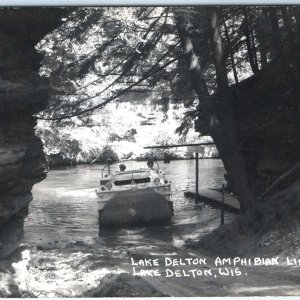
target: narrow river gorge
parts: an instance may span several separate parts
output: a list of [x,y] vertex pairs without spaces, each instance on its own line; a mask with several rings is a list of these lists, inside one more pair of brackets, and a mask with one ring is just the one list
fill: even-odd
[[[147,228],[136,228],[116,230],[111,236],[104,233],[107,231],[99,230],[98,214],[96,206],[96,197],[95,190],[98,186],[103,165],[83,165],[54,170],[49,172],[46,180],[34,186],[33,191],[33,200],[30,206],[29,215],[25,221],[24,232],[24,240],[25,244],[46,245],[56,243],[64,244],[78,241],[88,243],[93,243],[106,240],[107,246],[126,243],[146,243],[150,245],[157,242],[157,240],[164,241],[165,245],[172,244],[178,246],[183,245],[185,240],[194,236],[198,237],[219,226],[220,222],[220,211],[200,203],[196,208],[193,199],[184,198],[184,193],[187,189],[194,190],[195,180],[195,162],[191,160],[178,160],[166,165],[159,161],[160,166],[165,172],[167,177],[172,183],[173,198],[175,215],[170,226]],[[224,180],[224,169],[220,159],[199,160],[199,183],[201,188],[220,188]],[[145,167],[146,162],[130,161],[126,162],[128,169]],[[226,212],[226,222],[230,222],[235,216]],[[112,165],[112,170],[117,169],[119,164]]]

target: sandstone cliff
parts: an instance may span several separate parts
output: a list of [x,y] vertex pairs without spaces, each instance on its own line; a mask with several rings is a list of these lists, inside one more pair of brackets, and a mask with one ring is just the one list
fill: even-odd
[[40,65],[40,56],[36,51],[34,47],[39,40],[61,22],[61,15],[66,12],[62,9],[51,8],[27,8],[23,9],[13,8],[1,8],[0,13],[0,141],[0,257],[6,256],[13,251],[18,244],[23,232],[23,220],[26,215],[29,204],[32,199],[31,190],[33,185],[46,177],[46,162],[43,152],[43,146],[41,140],[35,136],[34,127],[36,123],[32,115],[43,109],[47,103],[50,91],[47,79],[41,79],[38,73]]

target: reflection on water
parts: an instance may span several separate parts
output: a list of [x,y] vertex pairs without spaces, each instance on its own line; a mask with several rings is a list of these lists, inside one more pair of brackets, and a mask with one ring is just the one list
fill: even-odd
[[[140,244],[150,245],[154,243],[163,245],[170,244],[181,246],[185,238],[192,238],[206,234],[219,225],[220,219],[220,212],[206,205],[200,205],[196,208],[193,199],[186,199],[183,194],[187,189],[193,190],[195,185],[195,165],[193,160],[184,160],[180,161],[173,161],[169,164],[160,163],[166,174],[166,178],[172,181],[174,211],[175,215],[170,226],[127,229],[101,230],[99,236],[98,215],[96,207],[96,195],[94,191],[98,186],[103,165],[86,165],[50,171],[46,180],[34,186],[33,191],[33,200],[30,207],[29,214],[25,222],[25,234],[24,241],[29,244],[66,243],[81,241],[87,243],[107,243],[111,245]],[[220,188],[224,180],[224,169],[221,160],[199,160],[199,188]],[[146,167],[146,162],[126,161],[127,169]],[[227,213],[226,218],[227,222],[235,217]],[[112,166],[112,171],[119,169],[117,164]]]

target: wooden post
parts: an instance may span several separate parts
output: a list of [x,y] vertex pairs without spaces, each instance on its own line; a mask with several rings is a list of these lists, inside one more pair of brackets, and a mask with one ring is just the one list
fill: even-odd
[[222,197],[222,201],[221,214],[221,225],[225,224],[224,223],[224,190],[225,186],[223,183],[221,193]]
[[195,173],[196,177],[195,175],[196,191],[195,190],[196,198],[196,204],[198,203],[198,199],[199,195],[198,196],[199,185],[198,187],[199,181],[199,165],[198,161],[199,155],[200,154],[196,153],[196,175]]

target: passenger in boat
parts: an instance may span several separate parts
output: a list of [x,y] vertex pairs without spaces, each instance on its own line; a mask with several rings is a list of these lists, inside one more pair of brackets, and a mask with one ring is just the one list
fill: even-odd
[[147,162],[147,165],[150,171],[157,173],[158,173],[158,170],[155,170],[154,167],[154,161],[150,160]]
[[122,172],[126,170],[126,165],[124,164],[120,164],[119,167],[120,171]]
[[155,163],[151,160],[150,159],[147,163],[148,168],[152,170],[153,170],[154,164]]

